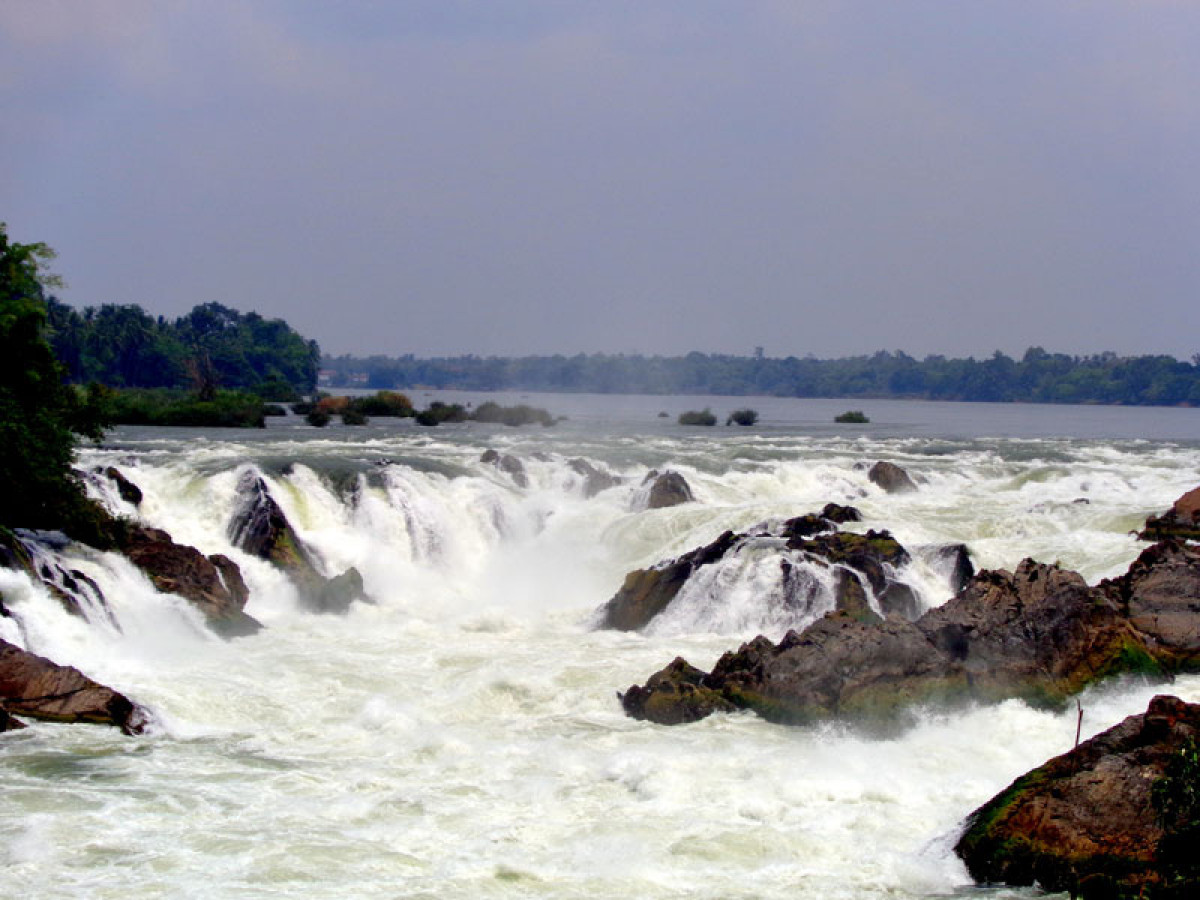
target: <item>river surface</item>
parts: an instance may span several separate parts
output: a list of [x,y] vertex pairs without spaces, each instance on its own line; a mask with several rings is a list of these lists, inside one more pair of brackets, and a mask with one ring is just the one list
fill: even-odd
[[[779,609],[776,559],[747,558],[693,591],[688,608],[643,634],[596,630],[593,616],[630,572],[735,531],[848,502],[865,516],[849,529],[888,528],[911,550],[965,541],[978,568],[1015,567],[1024,556],[1063,563],[1093,582],[1123,572],[1142,547],[1130,532],[1200,482],[1200,410],[809,400],[414,392],[413,400],[528,402],[567,417],[552,429],[453,424],[425,430],[408,420],[314,429],[289,416],[258,432],[119,428],[80,455],[84,469],[115,465],[147,495],[135,510],[102,478],[89,488],[115,511],[169,531],[177,541],[237,560],[252,591],[247,611],[268,626],[254,637],[221,641],[182,600],[158,593],[121,557],[68,547],[64,558],[102,586],[114,621],[73,619],[24,575],[0,569],[0,590],[16,618],[0,621],[0,635],[121,690],[154,715],[149,734],[132,739],[107,728],[42,724],[0,737],[0,863],[8,896],[88,898],[832,898],[1035,897],[1033,890],[975,889],[950,849],[965,816],[1022,772],[1073,746],[1077,712],[1040,712],[1018,702],[951,712],[922,709],[913,728],[881,740],[840,725],[786,728],[738,713],[670,729],[625,718],[615,695],[680,655],[701,668],[760,632],[774,639],[820,614],[822,607]],[[258,471],[328,575],[356,566],[372,600],[339,617],[304,613],[284,575],[231,546],[227,531],[241,475]],[[1164,690],[1200,702],[1200,678],[1184,677],[1168,688],[1130,680],[1084,694],[1084,736],[1108,728]],[[641,510],[646,472],[669,468],[686,476],[698,502],[663,510]],[[674,423],[679,412],[708,406],[719,418],[748,405],[762,414],[757,427],[685,428]],[[916,493],[889,496],[868,482],[866,466],[882,458],[904,466],[920,483]],[[949,599],[945,576],[919,555],[904,576],[927,606]],[[624,477],[621,485],[586,498],[575,457]],[[489,447],[521,459],[530,482],[524,489],[479,457]],[[866,426],[833,425],[834,414],[859,407],[873,420]]]

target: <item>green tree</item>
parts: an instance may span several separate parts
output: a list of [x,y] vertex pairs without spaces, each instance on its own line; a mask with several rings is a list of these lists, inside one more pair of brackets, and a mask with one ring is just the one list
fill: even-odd
[[9,241],[6,226],[0,222],[0,485],[0,526],[62,529],[88,542],[102,543],[105,517],[88,499],[71,467],[78,437],[101,438],[103,425],[98,412],[98,392],[89,392],[92,403],[81,398],[79,391],[65,383],[65,369],[56,358],[46,338],[47,316],[45,289],[60,282],[44,268],[55,255],[44,243],[21,244]]

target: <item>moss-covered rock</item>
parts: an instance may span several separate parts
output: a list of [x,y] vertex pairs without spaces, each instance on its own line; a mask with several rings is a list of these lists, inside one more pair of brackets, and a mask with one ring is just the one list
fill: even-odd
[[1082,898],[1192,898],[1200,892],[1200,862],[1194,851],[1200,820],[1196,803],[1162,800],[1200,793],[1200,763],[1195,750],[1200,730],[1200,707],[1169,696],[1155,696],[1144,714],[1136,715],[1023,776],[971,815],[955,849],[977,882],[1029,885],[1036,883],[1047,891],[1067,891]]

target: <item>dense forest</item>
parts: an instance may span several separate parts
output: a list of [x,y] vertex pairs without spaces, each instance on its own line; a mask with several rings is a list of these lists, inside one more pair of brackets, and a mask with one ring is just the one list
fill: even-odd
[[164,388],[187,387],[210,394],[217,388],[249,389],[272,399],[288,399],[289,395],[309,393],[315,388],[320,354],[317,342],[306,340],[281,319],[267,319],[254,312],[244,314],[217,303],[206,303],[174,321],[151,316],[138,306],[108,304],[79,311],[51,297],[46,298],[49,342],[73,383],[97,382],[112,387]]
[[763,395],[807,397],[882,398],[1000,402],[1085,403],[1144,405],[1200,405],[1200,353],[1189,364],[1170,356],[1121,357],[1109,352],[1091,356],[1068,356],[1033,347],[1018,361],[998,351],[984,360],[926,356],[922,361],[901,352],[835,359],[746,357],[692,353],[679,357],[616,355],[539,356],[512,358],[466,356],[449,358],[325,357],[322,362],[330,386],[353,385],[380,389],[423,387],[466,389],[658,394]]

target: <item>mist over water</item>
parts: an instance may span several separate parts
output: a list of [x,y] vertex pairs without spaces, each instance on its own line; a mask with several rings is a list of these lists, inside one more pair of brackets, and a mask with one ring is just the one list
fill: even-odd
[[[1142,548],[1130,532],[1200,481],[1200,418],[1196,411],[875,403],[869,427],[833,426],[845,402],[736,398],[763,414],[760,427],[689,429],[674,424],[679,411],[711,405],[723,422],[721,398],[535,396],[520,399],[569,417],[553,429],[518,430],[472,425],[420,429],[408,421],[315,430],[285,419],[257,433],[116,429],[104,446],[83,451],[83,467],[115,465],[146,493],[137,511],[99,480],[90,486],[112,509],[169,531],[177,541],[236,559],[252,592],[247,611],[268,626],[256,636],[223,642],[184,601],[160,594],[122,557],[70,547],[58,556],[101,585],[113,618],[84,623],[19,574],[0,569],[0,591],[17,618],[0,620],[0,635],[121,690],[156,716],[150,735],[131,739],[105,728],[38,724],[0,739],[0,856],[14,897],[476,897],[822,898],[1033,897],[1032,891],[976,891],[950,849],[962,818],[1015,777],[1074,744],[1075,712],[1048,713],[1015,702],[959,711],[922,710],[915,728],[882,740],[836,724],[792,729],[738,713],[672,729],[626,719],[615,695],[680,655],[701,668],[760,632],[775,640],[827,610],[823,572],[785,588],[778,577],[781,548],[763,539],[690,581],[672,613],[642,634],[594,630],[594,614],[630,572],[709,542],[727,528],[741,532],[838,503],[859,507],[865,519],[845,529],[889,528],[915,557],[900,575],[929,607],[949,599],[946,577],[920,548],[965,541],[978,568],[1015,567],[1024,556],[1063,563],[1092,582],[1122,572]],[[231,546],[227,529],[244,471],[259,472],[327,575],[358,567],[371,600],[338,617],[304,613],[286,576]],[[1083,696],[1085,736],[1109,727],[1164,690],[1200,701],[1200,678],[1186,677],[1167,687],[1134,681],[1099,687]],[[663,510],[640,510],[636,494],[648,470],[672,468],[686,476],[698,502]],[[882,458],[903,465],[920,483],[917,493],[889,496],[868,482],[866,467]],[[575,457],[623,476],[623,484],[587,498]],[[487,447],[522,459],[528,487],[479,460]]]

